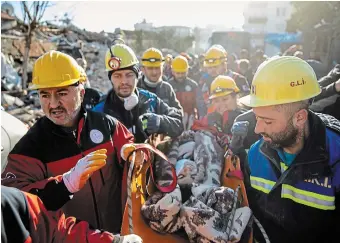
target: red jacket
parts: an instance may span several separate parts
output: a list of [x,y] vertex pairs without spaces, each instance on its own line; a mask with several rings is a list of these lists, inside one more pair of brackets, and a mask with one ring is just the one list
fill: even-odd
[[[48,210],[56,210],[62,207],[65,216],[74,216],[90,223],[93,227],[115,233],[120,231],[122,218],[122,209],[125,205],[126,195],[126,182],[123,171],[127,164],[121,160],[120,153],[121,148],[124,144],[133,142],[133,136],[123,125],[114,118],[105,114],[85,110],[79,122],[77,132],[73,133],[65,132],[61,127],[56,125],[45,117],[39,119],[36,123],[16,145],[9,155],[7,167],[2,175],[2,185],[14,187],[39,196]],[[62,180],[62,174],[74,167],[79,159],[91,152],[103,148],[107,149],[107,163],[101,170],[94,173],[85,186],[70,199],[70,194]]]
[[183,108],[183,111],[189,115],[194,114],[195,116],[195,110],[197,109],[196,102],[196,96],[197,88],[198,86],[196,82],[188,78],[182,83],[181,83],[177,81],[173,78],[171,78],[168,82],[173,88],[176,94],[176,98],[178,99],[180,103]]
[[54,215],[46,209],[40,198],[32,194],[23,192],[17,189],[3,186],[1,186],[1,204],[2,222],[1,239],[3,243],[29,243],[33,242],[50,243],[69,243],[82,242],[95,243],[99,242],[108,243],[112,243],[116,237],[112,234],[108,232],[91,229],[86,221],[78,221],[73,217],[65,217],[65,215],[60,212],[56,215]]

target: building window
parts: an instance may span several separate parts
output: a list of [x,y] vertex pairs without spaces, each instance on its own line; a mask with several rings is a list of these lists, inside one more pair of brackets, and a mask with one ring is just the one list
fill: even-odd
[[277,8],[276,11],[276,15],[279,17],[280,16],[284,17],[286,14],[286,8]]
[[282,16],[285,16],[286,14],[286,8],[283,8],[282,11]]
[[248,19],[248,23],[251,24],[263,24],[267,23],[267,19],[268,21],[267,17],[251,17]]

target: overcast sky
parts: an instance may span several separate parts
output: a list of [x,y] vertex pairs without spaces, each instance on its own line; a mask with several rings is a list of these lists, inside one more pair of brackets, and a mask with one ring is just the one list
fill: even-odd
[[[244,20],[243,13],[244,5],[248,2],[232,1],[215,2],[201,1],[168,1],[161,0],[157,1],[81,1],[77,2],[69,1],[50,2],[54,5],[47,9],[44,16],[44,20],[53,20],[55,16],[61,16],[67,12],[73,19],[73,23],[79,27],[98,32],[102,31],[113,32],[115,28],[119,27],[123,29],[134,30],[134,23],[141,22],[144,18],[149,22],[153,23],[154,26],[173,25],[177,25],[193,27],[205,27],[208,25],[222,25],[228,28],[242,28]],[[15,11],[18,17],[22,17],[20,2],[11,2],[15,7]]]

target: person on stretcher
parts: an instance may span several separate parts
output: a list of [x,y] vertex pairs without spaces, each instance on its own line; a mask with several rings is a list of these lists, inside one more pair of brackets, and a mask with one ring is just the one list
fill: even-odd
[[[239,90],[232,78],[225,76],[219,76],[212,82],[210,99],[215,107],[215,111],[196,121],[189,131],[185,131],[181,136],[172,141],[169,149],[166,153],[170,162],[176,169],[178,187],[172,193],[156,193],[149,198],[141,209],[142,214],[152,229],[162,233],[174,233],[181,229],[185,230],[190,242],[226,242],[233,241],[238,242],[245,231],[252,213],[250,209],[239,201],[234,206],[235,196],[239,193],[221,182],[221,177],[225,162],[224,154],[230,143],[232,133],[231,129],[235,117],[244,111],[237,105],[237,94]],[[158,183],[165,184],[170,177],[170,171],[162,160],[155,164],[157,173]],[[233,211],[239,220],[236,222],[232,219]],[[232,227],[232,233],[228,233],[227,227]],[[219,141],[226,138],[226,143]]]

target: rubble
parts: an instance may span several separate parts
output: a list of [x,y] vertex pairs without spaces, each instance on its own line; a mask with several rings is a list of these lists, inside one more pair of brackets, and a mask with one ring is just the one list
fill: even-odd
[[1,103],[4,108],[8,110],[10,110],[17,107],[23,107],[25,104],[20,98],[12,96],[8,94],[4,93],[2,93],[1,99]]
[[[1,101],[1,105],[4,110],[10,114],[14,116],[26,124],[30,127],[33,126],[37,119],[45,115],[44,114],[40,107],[39,99],[36,91],[32,91],[27,96],[25,91],[21,91],[19,92],[11,92],[12,95],[8,94],[9,93],[2,92]],[[34,96],[34,92],[36,93]]]
[[13,109],[14,110],[7,110],[8,113],[14,116],[30,127],[32,127],[37,120],[44,115],[43,111],[40,109],[35,109],[35,107],[33,106],[25,106],[25,107]]
[[[59,26],[46,22],[38,27],[33,37],[29,54],[28,73],[29,82],[31,82],[34,61],[47,51],[54,50],[59,50],[69,54],[75,58],[85,58],[87,65],[86,72],[92,88],[99,90],[101,94],[105,93],[111,88],[111,84],[107,77],[107,73],[103,62],[108,43],[109,45],[116,34],[103,32],[97,33],[83,30],[71,24],[64,26]],[[1,92],[2,90],[1,107],[31,127],[37,119],[43,115],[40,105],[38,95],[36,91],[22,91],[21,81],[23,57],[25,49],[25,34],[27,30],[27,26],[20,20],[2,11],[1,16],[2,27],[1,40]]]

